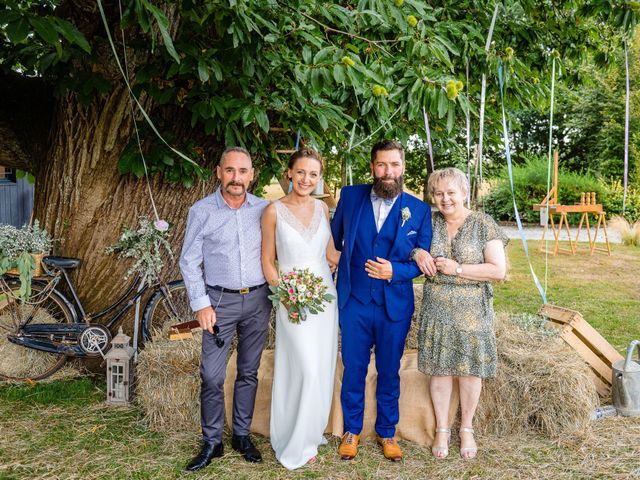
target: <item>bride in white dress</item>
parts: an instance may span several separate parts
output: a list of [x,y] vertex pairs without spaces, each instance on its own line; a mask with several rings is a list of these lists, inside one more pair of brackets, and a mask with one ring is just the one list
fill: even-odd
[[327,443],[323,434],[327,425],[332,401],[337,351],[338,325],[338,313],[335,287],[329,269],[338,264],[339,256],[331,238],[327,204],[310,196],[322,175],[322,158],[314,150],[302,149],[293,154],[289,162],[288,176],[292,179],[292,191],[266,208],[262,218],[262,263],[265,277],[272,286],[277,284],[279,274],[295,268],[308,268],[323,279],[334,299],[324,305],[324,311],[314,315],[309,313],[305,321],[295,324],[290,322],[285,306],[280,304],[276,313],[276,342],[270,425],[270,439],[277,458],[284,467],[291,470],[315,461],[319,445]]

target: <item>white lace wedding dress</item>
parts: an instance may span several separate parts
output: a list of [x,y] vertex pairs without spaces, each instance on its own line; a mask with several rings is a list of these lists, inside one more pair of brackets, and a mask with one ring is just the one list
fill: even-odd
[[[308,314],[306,321],[294,324],[289,321],[285,307],[281,303],[276,313],[275,357],[270,424],[270,439],[277,458],[284,467],[291,470],[302,466],[317,453],[318,445],[326,443],[323,433],[327,425],[332,401],[337,353],[338,315],[336,299],[325,305],[325,311],[316,315]],[[287,272],[294,268],[308,268],[314,273],[322,276],[330,294],[336,297],[336,291],[326,259],[326,250],[330,235],[330,228],[320,202],[316,200],[313,218],[309,226],[305,227],[286,206],[279,201],[275,202],[277,214],[276,229],[276,251],[280,272]]]

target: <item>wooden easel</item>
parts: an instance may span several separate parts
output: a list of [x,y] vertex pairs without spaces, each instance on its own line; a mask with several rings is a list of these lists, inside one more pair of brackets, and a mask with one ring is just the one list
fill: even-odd
[[[583,223],[587,229],[590,255],[597,251],[603,251],[611,255],[611,251],[606,224],[606,215],[601,204],[596,203],[596,197],[595,192],[582,192],[580,203],[572,205],[563,205],[558,203],[558,153],[556,149],[554,156],[553,185],[546,197],[539,204],[533,205],[533,210],[538,211],[546,208],[548,216],[544,228],[539,250],[549,254],[566,253],[575,254],[577,250],[579,237]],[[568,213],[582,213],[574,243],[572,239],[567,216]],[[554,246],[552,251],[547,250],[544,243],[549,223],[554,236]],[[559,236],[564,226],[568,235],[569,249],[560,247]],[[605,247],[596,248],[596,239],[601,226],[605,236]],[[589,221],[589,214],[597,215],[597,222],[595,234],[592,238]],[[557,226],[554,220],[554,215],[560,215],[560,220]]]

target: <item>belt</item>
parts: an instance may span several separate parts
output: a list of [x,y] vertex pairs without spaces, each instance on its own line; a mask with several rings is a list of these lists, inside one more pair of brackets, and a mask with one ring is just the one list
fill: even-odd
[[217,291],[230,293],[237,294],[247,294],[264,286],[268,283],[266,282],[259,285],[237,289],[230,289],[216,285],[214,286],[206,285],[210,288]]

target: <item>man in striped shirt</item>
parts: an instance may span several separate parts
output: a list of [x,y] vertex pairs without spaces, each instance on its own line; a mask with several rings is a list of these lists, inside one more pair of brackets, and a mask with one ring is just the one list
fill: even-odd
[[248,462],[262,462],[261,455],[250,440],[249,434],[257,388],[257,373],[267,333],[272,304],[267,298],[269,291],[261,267],[261,235],[260,218],[268,202],[246,192],[254,176],[250,155],[244,148],[232,147],[224,151],[215,172],[221,184],[216,192],[197,202],[190,208],[180,261],[180,268],[189,294],[190,304],[203,331],[201,370],[201,419],[203,438],[202,451],[185,467],[190,472],[206,467],[212,459],[223,455],[222,434],[224,426],[224,385],[228,353],[234,336],[238,334],[237,355],[237,377],[235,382],[232,429],[232,447],[241,453]]

